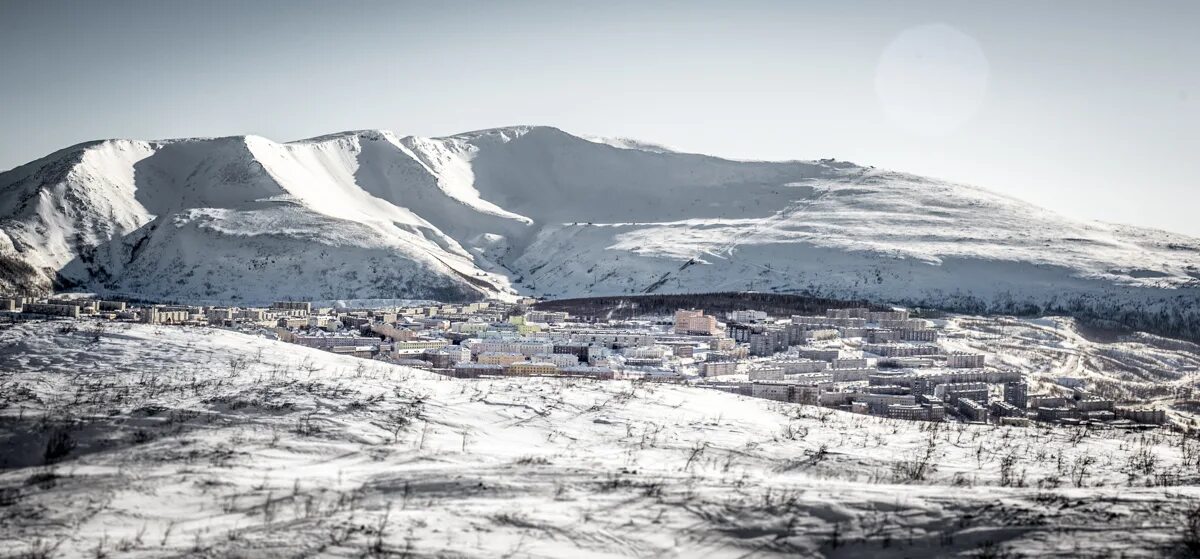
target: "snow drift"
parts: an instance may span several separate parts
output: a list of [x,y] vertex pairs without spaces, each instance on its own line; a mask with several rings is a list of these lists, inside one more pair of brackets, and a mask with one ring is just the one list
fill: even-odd
[[[548,378],[452,379],[375,361],[352,358],[229,331],[96,322],[72,329],[51,322],[25,323],[0,332],[0,492],[0,544],[11,557],[673,557],[1165,557],[1184,550],[1186,520],[1200,498],[1200,443],[1190,436],[1162,430],[1144,433],[1094,429],[1051,429],[909,422],[750,398],[683,385]],[[1028,354],[1004,352],[1034,368],[1061,357],[1061,347],[1048,341]]]

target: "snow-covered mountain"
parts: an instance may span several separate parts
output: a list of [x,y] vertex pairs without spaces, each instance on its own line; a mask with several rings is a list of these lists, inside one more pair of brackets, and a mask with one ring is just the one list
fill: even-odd
[[510,127],[437,138],[401,137],[385,131],[348,132],[282,144],[256,136],[158,141],[110,140],[77,145],[0,175],[0,276],[9,288],[58,283],[97,291],[183,300],[260,302],[277,298],[431,298],[449,300],[521,293],[545,296],[736,290],[797,292],[973,310],[1059,310],[1194,329],[1200,315],[1200,240],[1157,230],[1078,221],[985,190],[837,161],[736,161],[679,152],[633,140],[583,139],[550,127]]

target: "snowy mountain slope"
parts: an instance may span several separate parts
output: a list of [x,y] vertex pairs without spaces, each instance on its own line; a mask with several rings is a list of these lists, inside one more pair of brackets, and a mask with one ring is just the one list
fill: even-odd
[[[1200,337],[1200,240],[1161,231],[1071,220],[1040,208],[975,188],[835,161],[737,161],[677,152],[628,140],[587,140],[553,128],[521,126],[471,132],[443,138],[400,137],[385,131],[348,132],[282,144],[255,137],[140,142],[116,140],[76,146],[0,175],[0,255],[39,270],[27,283],[57,281],[107,292],[249,301],[285,284],[290,296],[321,298],[331,293],[360,298],[504,296],[514,292],[544,296],[730,290],[802,292],[981,311],[1017,312],[1031,308],[1116,318],[1151,330]],[[209,244],[224,247],[219,267],[199,255],[177,255],[168,251]],[[239,262],[238,243],[253,241],[249,253],[271,252],[287,264]],[[366,258],[349,276],[321,263],[331,247],[346,251],[338,267]],[[237,226],[193,226],[201,214],[209,225],[219,216],[239,220]],[[420,287],[431,277],[444,277],[426,292]],[[271,228],[300,223],[298,230]]]
[[755,399],[687,386],[548,378],[455,380],[388,364],[342,356],[227,331],[94,323],[69,332],[52,323],[26,323],[0,332],[0,439],[6,451],[0,464],[0,544],[7,554],[39,556],[472,557],[930,557],[934,556],[1163,557],[1181,551],[1187,512],[1197,508],[1200,444],[1180,433],[1026,428],[899,421]]
[[28,281],[46,284],[54,273],[79,255],[143,225],[149,220],[146,210],[134,197],[133,165],[153,151],[149,145],[141,142],[107,141],[75,146],[0,175],[0,252],[28,263],[39,274]]
[[7,213],[3,218],[8,254],[27,261],[43,274],[27,281],[45,283],[51,278],[65,285],[80,285],[102,292],[181,300],[264,302],[284,295],[307,298],[404,297],[462,299],[507,292],[506,279],[480,270],[460,244],[408,209],[373,195],[359,186],[354,175],[363,171],[357,157],[363,142],[389,141],[384,135],[330,139],[281,145],[262,138],[246,137],[155,142],[113,141],[79,146],[2,175]]

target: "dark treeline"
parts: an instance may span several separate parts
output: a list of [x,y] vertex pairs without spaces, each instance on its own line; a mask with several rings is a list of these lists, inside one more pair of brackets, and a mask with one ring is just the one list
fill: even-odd
[[701,308],[708,314],[724,318],[725,312],[750,309],[764,311],[773,316],[779,316],[824,314],[826,309],[834,308],[866,307],[876,310],[886,310],[890,307],[870,304],[864,301],[850,301],[800,295],[748,292],[725,292],[721,293],[629,295],[552,300],[535,303],[535,309],[546,311],[566,311],[574,316],[605,319],[627,318],[642,315],[668,315],[679,309]]
[[0,292],[10,291],[14,294],[23,296],[40,295],[46,292],[45,286],[37,285],[38,273],[32,266],[21,260],[4,255],[0,255]]
[[[901,300],[894,303],[912,309],[914,317],[937,318],[948,312],[967,314],[1035,317],[1051,315],[1068,316],[1078,319],[1084,334],[1104,340],[1114,340],[1138,330],[1170,338],[1200,343],[1200,297],[1192,297],[1193,291],[1183,291],[1175,298],[1148,303],[1118,304],[1104,296],[1075,296],[1034,304],[1009,296],[1000,296],[989,302],[967,296],[936,300]],[[727,311],[750,309],[765,311],[772,316],[785,317],[794,314],[806,315],[821,314],[828,308],[866,307],[884,311],[890,307],[861,300],[848,300],[804,295],[749,292],[723,292],[719,293],[631,295],[609,296],[542,301],[534,306],[539,310],[566,311],[576,316],[604,319],[623,319],[641,315],[668,315],[678,309],[699,308],[723,318]]]
[[989,301],[968,297],[961,297],[938,300],[896,301],[900,305],[925,308],[935,308],[949,312],[980,315],[1005,315],[1021,317],[1068,316],[1077,319],[1083,333],[1097,341],[1114,341],[1128,335],[1135,330],[1175,339],[1200,343],[1200,292],[1195,289],[1180,289],[1174,296],[1146,302],[1121,302],[1115,298],[1099,295],[1076,295],[1057,298],[1037,304],[1027,302],[1013,296],[999,296]]

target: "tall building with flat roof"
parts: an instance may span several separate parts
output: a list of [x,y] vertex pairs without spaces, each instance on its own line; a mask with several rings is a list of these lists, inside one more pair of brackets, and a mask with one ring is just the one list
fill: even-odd
[[715,335],[720,331],[716,318],[711,316],[704,315],[703,310],[694,309],[690,310],[681,309],[676,311],[675,316],[675,334],[692,334]]
[[1003,386],[1003,397],[1004,401],[1020,409],[1026,409],[1028,406],[1028,385],[1022,381],[1017,381],[1013,382],[1006,382]]

